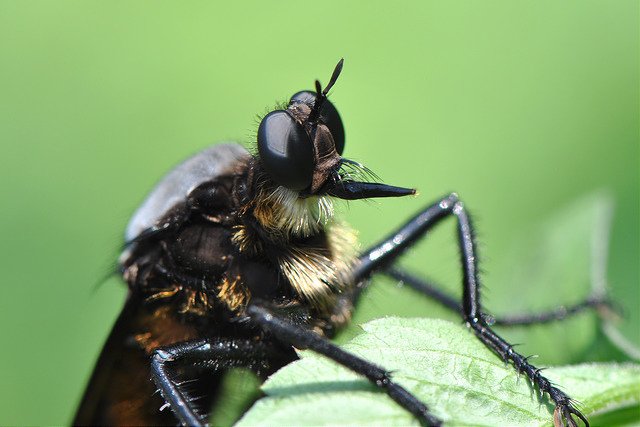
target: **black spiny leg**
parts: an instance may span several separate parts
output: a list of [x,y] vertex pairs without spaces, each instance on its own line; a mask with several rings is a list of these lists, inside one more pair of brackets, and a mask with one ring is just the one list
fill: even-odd
[[283,364],[289,361],[286,355],[280,352],[273,347],[261,342],[239,339],[232,340],[216,338],[190,341],[171,346],[160,348],[154,351],[151,361],[152,378],[166,401],[182,425],[195,426],[203,426],[207,424],[196,411],[191,402],[190,397],[179,388],[174,365],[195,363],[207,368],[216,369],[242,366],[258,371],[265,366],[256,366],[267,360],[283,360]]
[[548,393],[555,404],[554,421],[557,427],[566,424],[571,427],[578,427],[573,415],[578,416],[588,427],[588,421],[573,405],[568,395],[552,385],[548,379],[540,374],[540,370],[528,362],[527,358],[514,351],[513,347],[493,331],[483,316],[480,303],[479,283],[475,245],[473,235],[473,228],[466,210],[456,194],[451,194],[425,209],[388,237],[364,253],[360,258],[360,262],[354,273],[354,279],[361,281],[373,273],[390,265],[394,260],[443,219],[451,215],[456,216],[458,227],[458,235],[463,271],[463,295],[461,309],[464,320],[482,342],[506,361],[510,361],[518,372],[523,372],[539,389],[541,393]]
[[[519,326],[549,323],[566,319],[590,309],[595,309],[602,313],[615,312],[615,309],[606,296],[596,295],[594,294],[582,301],[573,305],[557,307],[557,308],[543,312],[519,315],[510,315],[498,317],[494,317],[482,312],[482,317],[489,325],[510,326]],[[415,290],[435,300],[443,306],[457,313],[462,313],[462,306],[457,299],[441,290],[439,286],[411,274],[396,267],[392,267],[381,271],[381,273],[404,283]]]
[[441,426],[441,421],[430,413],[427,407],[404,388],[392,381],[388,371],[341,349],[326,339],[309,330],[298,326],[278,316],[267,308],[256,305],[252,305],[247,308],[247,313],[255,324],[274,335],[279,341],[296,347],[309,349],[325,356],[355,372],[364,376],[375,385],[383,390],[395,401],[418,418],[423,423],[430,426]]

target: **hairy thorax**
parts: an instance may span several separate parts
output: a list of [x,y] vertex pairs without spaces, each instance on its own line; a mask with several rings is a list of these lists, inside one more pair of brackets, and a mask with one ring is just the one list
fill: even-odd
[[[230,204],[216,215],[200,214],[183,227],[160,240],[134,249],[131,262],[125,266],[125,278],[133,289],[142,290],[148,303],[175,306],[176,312],[193,317],[232,317],[241,315],[252,299],[288,310],[302,310],[320,323],[319,329],[335,328],[349,320],[351,306],[343,303],[352,290],[350,274],[355,258],[357,243],[355,232],[345,224],[335,220],[332,202],[326,197],[299,197],[297,193],[282,187],[257,187],[251,198],[229,197]],[[237,191],[230,179],[227,186],[231,196]]]

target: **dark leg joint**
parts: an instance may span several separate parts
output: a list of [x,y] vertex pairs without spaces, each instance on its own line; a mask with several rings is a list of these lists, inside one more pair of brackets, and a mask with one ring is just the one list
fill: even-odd
[[164,364],[173,360],[173,354],[162,349],[157,349],[153,352],[152,357],[152,364],[157,365],[164,365]]

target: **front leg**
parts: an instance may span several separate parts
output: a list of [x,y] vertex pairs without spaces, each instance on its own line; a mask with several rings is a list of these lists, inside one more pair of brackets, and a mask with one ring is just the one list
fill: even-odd
[[556,387],[545,377],[541,375],[540,370],[528,362],[527,358],[516,352],[510,344],[493,331],[482,312],[480,301],[480,287],[473,227],[469,215],[456,194],[451,194],[426,208],[395,232],[365,252],[354,272],[354,278],[359,282],[373,273],[387,267],[407,249],[445,218],[452,215],[457,219],[458,238],[463,272],[463,295],[460,309],[464,320],[473,331],[480,341],[506,361],[510,361],[518,372],[524,372],[532,383],[540,390],[541,394],[547,393],[555,404],[554,424],[558,427],[566,424],[571,427],[578,427],[573,415],[579,418],[588,426],[588,421],[574,406],[569,396]]
[[276,361],[282,365],[295,358],[294,354],[288,355],[266,343],[247,339],[234,339],[212,338],[210,339],[195,340],[156,349],[151,356],[151,365],[152,377],[162,396],[182,425],[191,426],[203,426],[207,424],[206,420],[200,415],[192,403],[192,398],[180,389],[176,371],[177,367],[181,365],[192,364],[215,370],[236,367],[246,367],[257,372],[264,370],[270,372],[273,367],[267,365],[271,362]]

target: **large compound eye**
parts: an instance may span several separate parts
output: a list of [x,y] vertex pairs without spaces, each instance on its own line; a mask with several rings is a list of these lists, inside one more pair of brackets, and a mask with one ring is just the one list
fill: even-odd
[[[323,104],[320,116],[330,131],[335,142],[336,150],[340,156],[343,152],[345,143],[345,131],[339,113],[333,104],[327,99],[326,99]],[[315,103],[316,93],[309,91],[302,91],[293,95],[290,102],[300,102],[305,103],[311,106]]]
[[281,110],[276,110],[264,117],[259,126],[258,133],[258,149],[261,161],[265,170],[272,178],[278,184],[293,190],[303,190],[311,185],[314,168],[314,161],[312,144],[304,128],[296,122],[289,114]]

